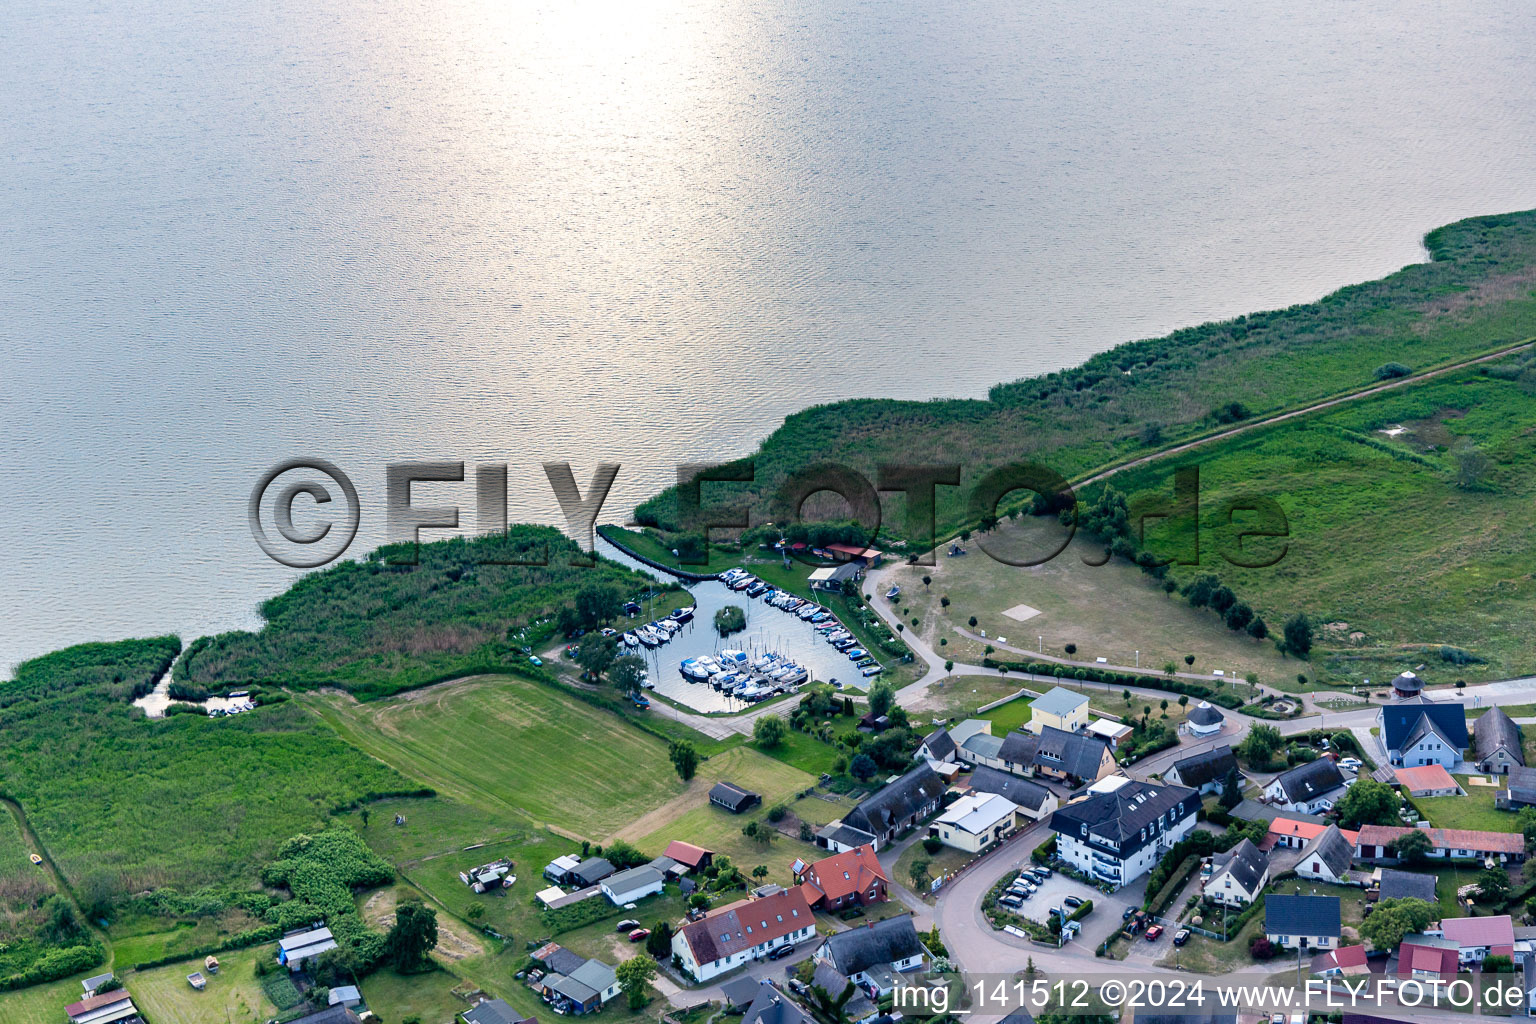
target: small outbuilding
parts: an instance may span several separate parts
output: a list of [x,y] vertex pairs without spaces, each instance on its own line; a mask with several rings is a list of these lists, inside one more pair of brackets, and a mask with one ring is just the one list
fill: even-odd
[[1221,731],[1224,726],[1224,715],[1208,702],[1202,701],[1188,713],[1186,720],[1186,729],[1192,736],[1205,737],[1215,735]]
[[729,782],[722,781],[713,786],[709,793],[709,802],[732,813],[739,814],[760,802],[761,798],[758,794],[744,789]]
[[600,883],[601,890],[615,906],[623,906],[660,892],[664,889],[665,879],[661,871],[649,864],[611,874]]

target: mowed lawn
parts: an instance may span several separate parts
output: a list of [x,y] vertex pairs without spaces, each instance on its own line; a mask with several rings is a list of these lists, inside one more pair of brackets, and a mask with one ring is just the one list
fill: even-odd
[[99,967],[56,982],[33,986],[13,991],[0,992],[0,1024],[44,1024],[66,1021],[63,1007],[83,999],[81,980],[105,972],[105,967]]
[[[1020,567],[997,561],[984,552],[974,536],[964,557],[939,556],[935,566],[902,566],[894,571],[892,581],[902,585],[901,617],[911,630],[911,618],[919,619],[917,631],[943,655],[959,661],[978,661],[982,652],[975,643],[954,633],[954,626],[1007,639],[1008,645],[1031,651],[1043,649],[1045,654],[1090,663],[1102,656],[1111,664],[1134,666],[1139,651],[1141,668],[1153,675],[1173,661],[1180,671],[1209,672],[1218,668],[1241,677],[1253,671],[1271,685],[1295,687],[1296,663],[1283,660],[1272,643],[1256,641],[1227,629],[1212,612],[1192,608],[1182,599],[1165,595],[1159,582],[1120,559],[1098,567],[1085,564],[1082,557],[1102,558],[1102,547],[1076,537],[1062,553],[1041,566]],[[987,545],[1019,555],[1043,556],[1059,544],[1064,533],[1055,521],[1022,516],[988,535]],[[1004,614],[1022,605],[1038,612],[1021,621]],[[1182,658],[1195,654],[1195,664],[1187,669]],[[1066,655],[1065,645],[1075,644],[1076,654]],[[972,615],[979,621],[973,630],[967,623]]]
[[1468,776],[1458,774],[1455,779],[1467,793],[1463,796],[1409,798],[1410,801],[1434,827],[1497,832],[1514,832],[1519,830],[1518,819],[1514,813],[1497,809],[1494,800],[1503,787],[1475,786],[1468,784]]
[[386,763],[455,800],[523,820],[531,819],[596,839],[675,796],[682,787],[668,759],[666,744],[610,713],[535,683],[508,677],[488,677],[433,687],[364,705],[340,696],[315,697],[314,704],[345,738]]
[[219,955],[220,971],[215,975],[205,973],[207,987],[200,992],[190,987],[186,975],[200,969],[200,961],[175,963],[143,972],[128,972],[122,977],[128,991],[146,1018],[158,1024],[206,1024],[210,1022],[251,1022],[267,1020],[279,1011],[263,993],[254,971],[256,960],[272,956],[272,944],[262,944],[243,951]]
[[[814,848],[793,838],[776,834],[770,845],[744,837],[741,830],[750,820],[766,820],[767,810],[778,804],[791,805],[797,794],[814,785],[815,778],[807,773],[770,758],[752,748],[737,748],[703,762],[687,792],[661,809],[636,821],[619,833],[648,855],[660,855],[671,840],[684,840],[730,857],[744,871],[762,863],[770,868],[770,880],[787,884],[789,863]],[[762,795],[762,804],[742,814],[733,814],[709,803],[708,790],[718,781],[731,781]]]

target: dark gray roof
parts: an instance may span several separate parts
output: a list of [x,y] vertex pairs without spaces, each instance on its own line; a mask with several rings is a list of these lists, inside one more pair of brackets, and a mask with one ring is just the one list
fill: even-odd
[[563,975],[568,975],[577,970],[586,962],[586,958],[579,955],[561,946],[557,946],[554,950],[545,956],[542,961],[550,972]]
[[877,966],[886,965],[925,953],[910,915],[903,915],[831,935],[826,941],[838,970],[847,975],[853,975]]
[[977,766],[972,772],[969,782],[972,789],[978,792],[1000,795],[1016,804],[1037,812],[1052,794],[1046,787],[1037,783],[988,766]]
[[311,1014],[293,1020],[288,1024],[358,1024],[360,1018],[350,1008],[337,1004]]
[[1063,771],[1070,776],[1081,779],[1095,779],[1109,745],[1099,738],[1065,731],[1048,726],[1043,728],[1034,762],[1038,766],[1046,766]]
[[1215,854],[1212,858],[1213,877],[1229,869],[1233,877],[1246,892],[1255,894],[1268,866],[1268,857],[1249,840],[1245,838],[1227,852]]
[[1224,721],[1224,715],[1218,710],[1207,702],[1202,702],[1187,713],[1187,722],[1198,725],[1211,725]]
[[1305,866],[1315,858],[1321,860],[1335,877],[1343,877],[1348,870],[1353,860],[1354,848],[1342,834],[1337,825],[1331,825],[1304,847],[1302,857],[1297,866]]
[[1394,689],[1404,693],[1417,693],[1422,690],[1424,684],[1421,678],[1411,671],[1404,671],[1392,680],[1391,684]]
[[1408,898],[1420,899],[1433,904],[1437,902],[1436,887],[1436,877],[1387,868],[1382,868],[1379,899]]
[[1002,740],[997,756],[1007,762],[1020,765],[1029,765],[1034,762],[1040,743],[1040,737],[1030,732],[1020,729],[1008,733]]
[[1477,756],[1479,760],[1492,756],[1500,747],[1506,748],[1515,760],[1524,765],[1520,729],[1500,707],[1493,706],[1474,722],[1474,738]]
[[1200,802],[1196,791],[1182,786],[1131,781],[1110,792],[1095,794],[1054,811],[1050,824],[1052,831],[1080,836],[1085,825],[1090,837],[1097,837],[1118,845],[1122,857],[1128,857],[1153,837],[1143,837],[1143,830],[1155,824],[1166,814],[1173,811],[1173,825],[1196,813]]
[[1454,702],[1437,703],[1426,700],[1385,705],[1382,709],[1382,739],[1388,750],[1401,750],[1405,745],[1405,741],[1419,724],[1421,718],[1427,718],[1434,723],[1449,744],[1459,750],[1467,746],[1468,737],[1464,706]]
[[1510,796],[1522,802],[1531,803],[1536,802],[1536,768],[1524,766],[1519,766],[1510,768],[1507,786]]
[[586,885],[593,885],[613,874],[615,870],[612,864],[604,858],[596,857],[588,857],[569,873]]
[[[834,1002],[845,992],[851,979],[824,961],[816,961],[811,984],[822,987]],[[877,1009],[862,989],[856,988],[843,1008],[843,1013],[848,1020],[861,1020]]]
[[603,880],[611,891],[619,893],[664,882],[662,871],[654,866],[647,864],[613,874]]
[[957,747],[946,729],[940,728],[935,730],[923,739],[922,744],[927,747],[932,757],[939,760],[946,760],[956,755]]
[[762,984],[757,997],[746,1010],[741,1019],[741,1024],[809,1024],[807,1019],[796,1006],[770,985]]
[[927,805],[937,803],[948,786],[927,764],[923,763],[912,769],[898,779],[863,800],[844,816],[845,824],[875,835],[884,835],[896,823],[916,814]]
[[470,1024],[516,1024],[526,1019],[503,999],[491,999],[483,1002],[461,1013],[462,1019]]
[[748,976],[741,976],[723,984],[721,988],[723,994],[728,1003],[740,1007],[747,1007],[756,999],[760,991],[761,984],[758,979]]
[[1237,768],[1237,761],[1229,745],[1221,745],[1210,750],[1178,760],[1171,767],[1170,771],[1176,771],[1180,784],[1198,788],[1210,782],[1223,780],[1231,770]]
[[709,799],[713,802],[719,803],[734,810],[740,810],[761,798],[757,794],[728,782],[723,781],[718,783],[710,790]]
[[1279,782],[1288,802],[1302,802],[1312,800],[1344,785],[1343,776],[1336,764],[1329,758],[1324,757],[1295,767],[1277,776],[1275,781]]
[[1294,894],[1271,894],[1265,897],[1265,932],[1271,934],[1319,937],[1340,935],[1341,905],[1338,897]]
[[816,833],[818,838],[828,842],[834,842],[846,847],[855,847],[864,845],[874,842],[877,837],[867,832],[841,822],[834,822],[824,827]]

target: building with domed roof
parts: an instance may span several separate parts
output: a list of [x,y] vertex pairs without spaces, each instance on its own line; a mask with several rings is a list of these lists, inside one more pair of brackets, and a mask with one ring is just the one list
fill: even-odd
[[1203,701],[1188,713],[1186,720],[1186,728],[1190,734],[1199,737],[1207,737],[1219,733],[1224,725],[1224,715],[1208,702]]

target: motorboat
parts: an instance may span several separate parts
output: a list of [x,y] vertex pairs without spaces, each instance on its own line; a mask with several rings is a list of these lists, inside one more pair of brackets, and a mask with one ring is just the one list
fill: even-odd
[[811,616],[809,621],[815,624],[824,622],[831,618],[830,614],[824,610],[822,610]]
[[760,596],[770,588],[760,580],[746,587],[745,594],[750,598],[755,598]]
[[631,632],[625,632],[622,636],[623,643],[628,647],[633,648],[637,646],[639,642],[637,637]]
[[790,665],[789,672],[777,680],[780,683],[786,685],[794,685],[805,682],[809,678],[809,673],[804,667],[797,665]]
[[772,653],[768,653],[755,660],[752,664],[752,668],[756,671],[766,673],[780,666],[781,659],[779,655]]
[[855,662],[855,668],[863,668],[877,663],[873,657],[867,656]]
[[696,606],[689,606],[691,607],[679,608],[670,613],[670,617],[679,624],[688,622],[694,617],[696,610]]
[[703,681],[708,679],[719,671],[719,666],[708,656],[686,659],[680,663],[680,670],[684,677],[694,681]]
[[867,667],[861,670],[861,675],[867,678],[872,677],[881,673],[883,669],[880,665],[876,664]]
[[635,630],[635,634],[640,643],[649,648],[657,646],[662,642],[648,627],[640,627]]
[[800,609],[795,613],[803,620],[807,620],[818,611],[822,610],[818,605],[808,603],[805,607]]
[[750,659],[745,651],[734,649],[723,649],[716,655],[716,659],[723,665],[735,667],[744,667],[748,665]]
[[845,652],[847,656],[852,662],[868,656],[868,652],[862,648],[854,647]]
[[727,584],[731,590],[739,592],[745,590],[755,582],[758,582],[755,577],[749,576],[742,576]]

